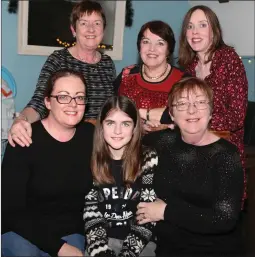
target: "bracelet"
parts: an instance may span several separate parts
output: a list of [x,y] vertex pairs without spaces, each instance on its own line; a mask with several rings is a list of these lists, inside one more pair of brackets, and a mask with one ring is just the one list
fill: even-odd
[[146,116],[146,120],[149,121],[150,120],[149,115],[150,109],[147,109]]
[[20,113],[16,118],[17,119],[22,119],[28,122],[28,119],[24,114]]

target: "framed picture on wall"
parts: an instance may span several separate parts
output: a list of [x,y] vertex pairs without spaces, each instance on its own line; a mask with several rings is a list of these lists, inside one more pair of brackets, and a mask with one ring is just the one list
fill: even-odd
[[[18,12],[18,54],[31,55],[41,55],[48,56],[55,50],[70,46],[75,42],[70,29],[70,14],[73,7],[78,0],[61,0],[57,1],[47,0],[38,0],[36,1],[19,1]],[[123,53],[123,38],[125,23],[125,17],[126,1],[108,1],[100,0],[96,1],[101,4],[105,12],[107,23],[105,31],[105,35],[99,48],[114,60],[121,60]]]

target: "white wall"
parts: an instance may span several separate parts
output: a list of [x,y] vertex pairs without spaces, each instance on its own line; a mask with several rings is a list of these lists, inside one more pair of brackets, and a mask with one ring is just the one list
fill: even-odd
[[219,19],[222,27],[223,33],[223,38],[226,44],[228,44],[234,47],[239,55],[246,56],[255,56],[254,33],[254,15],[255,5],[254,1],[230,1],[226,3],[219,3],[219,1],[193,1],[188,1],[191,6],[198,5],[205,5],[211,8],[215,12]]

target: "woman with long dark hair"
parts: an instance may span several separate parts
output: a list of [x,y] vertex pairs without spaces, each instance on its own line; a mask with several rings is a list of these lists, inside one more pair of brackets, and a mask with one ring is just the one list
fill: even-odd
[[[179,64],[184,68],[186,72],[194,76],[205,80],[213,90],[213,109],[212,118],[210,124],[211,129],[217,131],[228,131],[230,135],[229,141],[238,147],[240,154],[244,171],[245,169],[244,140],[243,142],[244,132],[244,122],[248,101],[248,82],[244,66],[235,49],[224,42],[220,23],[216,14],[208,7],[203,5],[199,5],[191,8],[186,14],[183,20],[179,45]],[[244,177],[245,185],[247,180]],[[246,198],[246,193],[243,197]]]

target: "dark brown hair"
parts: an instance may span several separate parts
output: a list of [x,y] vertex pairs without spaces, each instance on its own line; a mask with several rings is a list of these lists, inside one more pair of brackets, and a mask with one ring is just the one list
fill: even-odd
[[103,21],[104,28],[105,30],[106,24],[106,19],[103,8],[102,7],[98,2],[87,0],[83,0],[75,5],[72,10],[70,17],[70,22],[75,31],[76,29],[76,22],[85,14],[90,15],[94,12],[101,16]]
[[189,23],[192,15],[196,10],[200,10],[204,12],[205,15],[212,30],[213,36],[212,42],[207,52],[208,54],[208,58],[206,62],[206,63],[210,62],[215,51],[221,47],[226,45],[223,40],[222,35],[222,30],[218,19],[216,15],[209,7],[201,5],[197,5],[197,6],[192,7],[186,14],[183,21],[181,31],[179,43],[179,58],[178,62],[182,67],[186,68],[193,60],[196,55],[196,53],[190,46],[187,40],[186,34]]
[[148,29],[150,30],[150,32],[160,37],[167,42],[168,48],[168,58],[170,58],[174,51],[176,40],[175,42],[175,37],[171,27],[166,23],[162,21],[158,20],[154,20],[146,23],[142,26],[139,32],[137,39],[137,48],[140,53],[140,47],[141,41],[144,36],[144,32]]
[[208,99],[209,103],[210,113],[212,113],[213,107],[213,92],[211,88],[205,81],[195,77],[185,77],[173,85],[169,93],[168,100],[168,105],[171,115],[173,115],[173,104],[175,103],[176,99],[180,98],[183,92],[187,92],[189,95],[189,92],[197,92],[195,91],[200,90],[204,93]]
[[73,76],[79,78],[83,83],[86,91],[85,81],[84,76],[80,73],[70,69],[64,69],[57,71],[50,76],[47,82],[46,87],[44,94],[44,97],[49,98],[52,93],[55,84],[58,79],[65,77]]
[[141,147],[142,128],[140,122],[139,112],[136,107],[132,100],[124,96],[112,96],[104,103],[98,116],[94,136],[94,140],[92,157],[91,164],[94,180],[96,184],[109,184],[114,183],[114,179],[109,166],[112,158],[109,148],[104,138],[103,133],[103,122],[107,117],[112,110],[120,110],[127,114],[134,122],[134,127],[133,136],[131,140],[126,147],[123,156],[123,179],[125,184],[128,185],[134,182],[139,175],[141,171],[140,171],[142,159],[142,145]]

